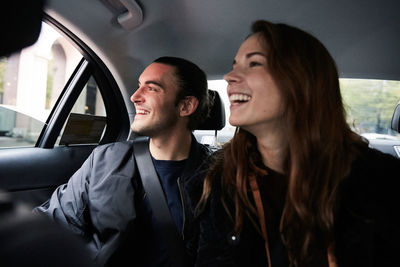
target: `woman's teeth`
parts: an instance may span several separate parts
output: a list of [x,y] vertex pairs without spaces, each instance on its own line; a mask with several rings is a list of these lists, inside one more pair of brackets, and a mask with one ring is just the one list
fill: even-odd
[[243,94],[232,94],[231,96],[230,94],[229,100],[231,103],[246,102],[250,100],[251,98],[251,96]]

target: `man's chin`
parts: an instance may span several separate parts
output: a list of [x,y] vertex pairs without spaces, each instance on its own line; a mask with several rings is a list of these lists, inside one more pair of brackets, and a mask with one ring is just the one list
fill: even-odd
[[149,129],[144,128],[134,127],[132,124],[131,129],[134,134],[136,134],[142,136],[151,136],[153,131]]
[[142,132],[144,132],[139,129],[131,127],[132,132],[135,134],[142,135],[142,133]]
[[141,135],[141,131],[140,128],[133,124],[132,124],[130,128],[131,128],[131,131],[135,134]]
[[146,129],[145,125],[142,125],[144,124],[139,122],[135,120],[134,121],[131,125],[130,127],[131,129],[134,133],[138,133],[139,134],[145,127]]

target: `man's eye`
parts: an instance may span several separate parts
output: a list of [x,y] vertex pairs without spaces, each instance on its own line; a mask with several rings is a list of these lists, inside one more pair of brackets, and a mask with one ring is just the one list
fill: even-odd
[[149,87],[149,91],[157,91],[156,88],[152,87]]
[[249,65],[250,67],[261,66],[262,64],[258,62],[253,61],[249,63]]

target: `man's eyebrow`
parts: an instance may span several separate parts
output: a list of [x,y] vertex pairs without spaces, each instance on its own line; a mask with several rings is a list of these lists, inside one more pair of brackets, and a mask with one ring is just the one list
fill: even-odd
[[[150,81],[146,81],[145,84],[149,85],[147,84],[153,84],[159,86],[160,88],[164,88],[164,87],[160,82],[152,80],[148,80]],[[139,86],[141,83],[139,80],[138,82]]]

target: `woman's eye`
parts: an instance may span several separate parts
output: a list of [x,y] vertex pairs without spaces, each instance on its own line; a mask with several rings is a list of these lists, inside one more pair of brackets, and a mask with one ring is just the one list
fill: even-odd
[[253,61],[249,63],[249,65],[250,67],[261,66],[262,64],[258,62]]

